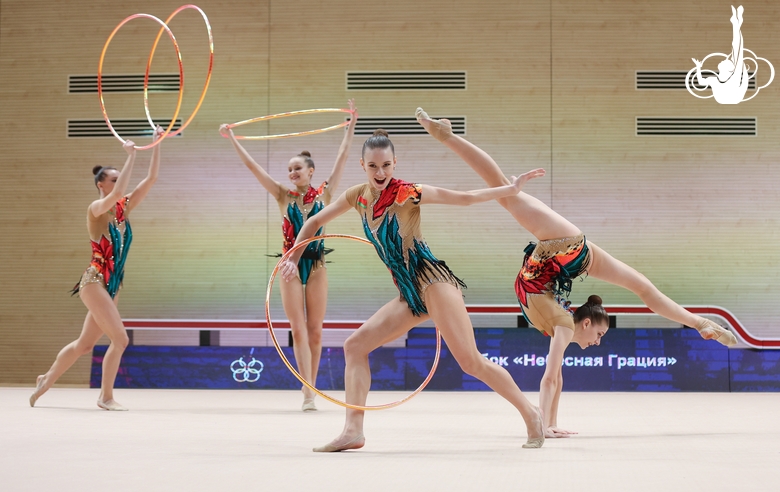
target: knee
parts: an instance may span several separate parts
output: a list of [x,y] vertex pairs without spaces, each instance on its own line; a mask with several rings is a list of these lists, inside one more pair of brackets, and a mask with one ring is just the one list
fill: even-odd
[[473,377],[480,378],[488,364],[492,363],[488,361],[480,354],[476,353],[467,356],[456,358],[463,372]]
[[347,338],[344,344],[344,353],[345,359],[358,359],[367,358],[369,350],[368,352],[365,348],[365,346],[360,340],[358,336],[357,338],[354,334]]
[[308,329],[308,337],[310,345],[315,344],[313,345],[321,344],[322,340],[322,328],[318,327]]
[[646,276],[638,272],[638,276],[635,287],[635,293],[640,297],[642,297],[650,294],[656,290],[655,287]]
[[78,355],[81,356],[89,354],[94,350],[94,344],[90,343],[83,342],[78,339],[75,345],[75,349]]
[[129,337],[125,332],[111,340],[112,344],[116,347],[124,351],[128,347],[129,343]]
[[291,322],[291,330],[293,338],[297,343],[301,343],[307,340],[307,331],[305,323],[301,323]]

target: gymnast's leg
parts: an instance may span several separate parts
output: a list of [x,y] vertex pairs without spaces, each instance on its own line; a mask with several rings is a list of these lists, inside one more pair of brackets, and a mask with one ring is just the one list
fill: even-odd
[[472,325],[465,306],[460,290],[448,283],[434,283],[425,290],[425,301],[432,320],[440,330],[449,350],[453,355],[464,372],[479,379],[512,404],[520,413],[526,424],[528,441],[523,447],[534,448],[542,447],[544,440],[543,420],[539,409],[531,404],[523,394],[508,372],[503,368],[483,357],[477,348]]
[[706,339],[713,339],[724,345],[729,346],[736,344],[736,339],[732,333],[711,321],[691,313],[683,308],[661,292],[643,275],[624,263],[614,258],[592,242],[588,242],[592,255],[591,263],[588,269],[588,275],[624,288],[631,291],[639,297],[645,305],[655,313],[668,319],[696,329],[700,332],[701,336]]
[[[355,405],[365,406],[371,383],[371,375],[368,357],[370,352],[384,344],[396,339],[418,324],[429,318],[426,314],[420,317],[414,316],[406,303],[398,297],[382,307],[345,341],[344,350],[346,364],[345,375],[346,402]],[[365,441],[363,431],[364,411],[350,409],[346,409],[346,420],[342,433],[328,444],[312,449],[316,452],[336,452],[345,450],[363,448]]]

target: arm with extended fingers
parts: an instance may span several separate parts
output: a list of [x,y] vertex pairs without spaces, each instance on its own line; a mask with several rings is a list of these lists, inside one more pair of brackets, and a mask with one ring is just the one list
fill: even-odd
[[[144,200],[153,185],[157,179],[159,171],[161,146],[162,142],[153,148],[148,174],[136,187],[128,196],[127,212],[134,208]],[[157,126],[154,133],[153,139],[155,142],[161,137],[164,132],[163,127]]]
[[238,141],[230,128],[226,124],[222,124],[219,130],[222,135],[230,139],[241,160],[256,177],[263,187],[278,201],[281,197],[282,187],[280,183],[272,178],[263,167],[257,163]]
[[135,143],[128,139],[123,145],[123,149],[128,153],[128,157],[111,192],[101,199],[96,200],[89,206],[89,211],[95,218],[109,211],[124,194],[128,186],[136,154]]
[[332,171],[328,179],[329,187],[331,192],[335,192],[340,181],[346,163],[348,159],[350,148],[353,140],[356,123],[358,119],[358,113],[353,99],[349,99],[349,106],[352,113],[350,123],[347,128],[342,142]]
[[422,195],[420,203],[430,204],[434,203],[466,206],[516,195],[521,192],[525,183],[530,180],[545,175],[544,169],[536,169],[516,177],[512,177],[511,184],[484,189],[464,192],[422,185]]
[[555,334],[551,339],[549,352],[545,368],[545,372],[540,383],[540,406],[544,420],[545,437],[552,438],[566,437],[577,433],[558,429],[557,423],[558,406],[563,384],[561,369],[564,353],[573,336],[573,331],[563,327],[557,327]]

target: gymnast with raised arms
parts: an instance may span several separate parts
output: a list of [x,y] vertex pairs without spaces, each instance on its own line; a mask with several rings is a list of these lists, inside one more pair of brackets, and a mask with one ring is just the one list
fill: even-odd
[[[129,213],[143,201],[157,179],[160,162],[160,144],[154,145],[147,175],[131,193],[125,194],[131,175],[136,154],[135,144],[129,140],[124,142],[123,147],[128,156],[121,172],[112,167],[95,166],[93,170],[95,184],[100,197],[89,205],[86,220],[92,251],[91,263],[71,292],[79,296],[88,310],[80,336],[61,350],[51,368],[44,374],[38,376],[36,389],[29,400],[31,406],[83,355],[92,353],[93,348],[104,333],[111,341],[103,359],[101,389],[96,405],[104,410],[123,411],[128,409],[114,400],[113,389],[121,357],[129,342],[128,336],[117,307],[119,290],[124,276],[124,267],[132,240],[132,231],[129,220]],[[159,141],[164,131],[159,125],[153,133],[153,142]]]
[[[257,163],[238,141],[228,125],[221,125],[219,133],[229,138],[242,161],[277,202],[282,216],[283,253],[289,251],[304,224],[323,210],[330,202],[332,196],[339,184],[352,142],[358,114],[353,98],[348,101],[351,114],[350,122],[347,127],[330,176],[316,189],[311,184],[315,168],[310,152],[304,151],[290,159],[288,166],[288,174],[292,187],[285,186],[272,178],[264,168]],[[298,261],[298,269],[295,278],[280,285],[283,308],[291,326],[295,359],[300,375],[313,386],[316,382],[322,349],[322,328],[327,308],[328,286],[324,257],[325,251],[323,241],[316,241],[307,246]],[[302,405],[302,411],[317,411],[313,392],[306,386],[302,388],[304,399]]]

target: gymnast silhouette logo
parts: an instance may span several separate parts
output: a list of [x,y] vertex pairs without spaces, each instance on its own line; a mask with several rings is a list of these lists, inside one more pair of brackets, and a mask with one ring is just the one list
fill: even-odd
[[[239,383],[246,382],[255,382],[259,380],[260,375],[264,368],[264,364],[259,360],[253,357],[249,363],[245,362],[243,356],[236,360],[231,363],[230,367],[234,380]],[[250,351],[250,356],[253,352],[254,348]]]
[[[732,24],[732,52],[728,55],[721,53],[713,53],[707,56],[701,61],[692,58],[695,65],[687,74],[685,81],[687,90],[696,97],[704,99],[712,97],[720,104],[735,104],[752,99],[764,88],[772,82],[774,77],[774,68],[770,62],[764,58],[758,56],[752,51],[744,47],[744,42],[741,30],[744,9],[741,5],[735,10],[732,5],[732,16],[730,20]],[[758,73],[758,66],[759,60],[764,62],[768,65],[770,72],[769,80],[763,86],[756,86],[755,93],[749,97],[745,98],[750,80],[755,78]],[[711,57],[723,57],[718,66],[718,72],[702,69],[703,64]],[[712,95],[702,96],[693,91],[706,91],[709,87],[712,91]],[[696,83],[692,80],[695,73]]]

